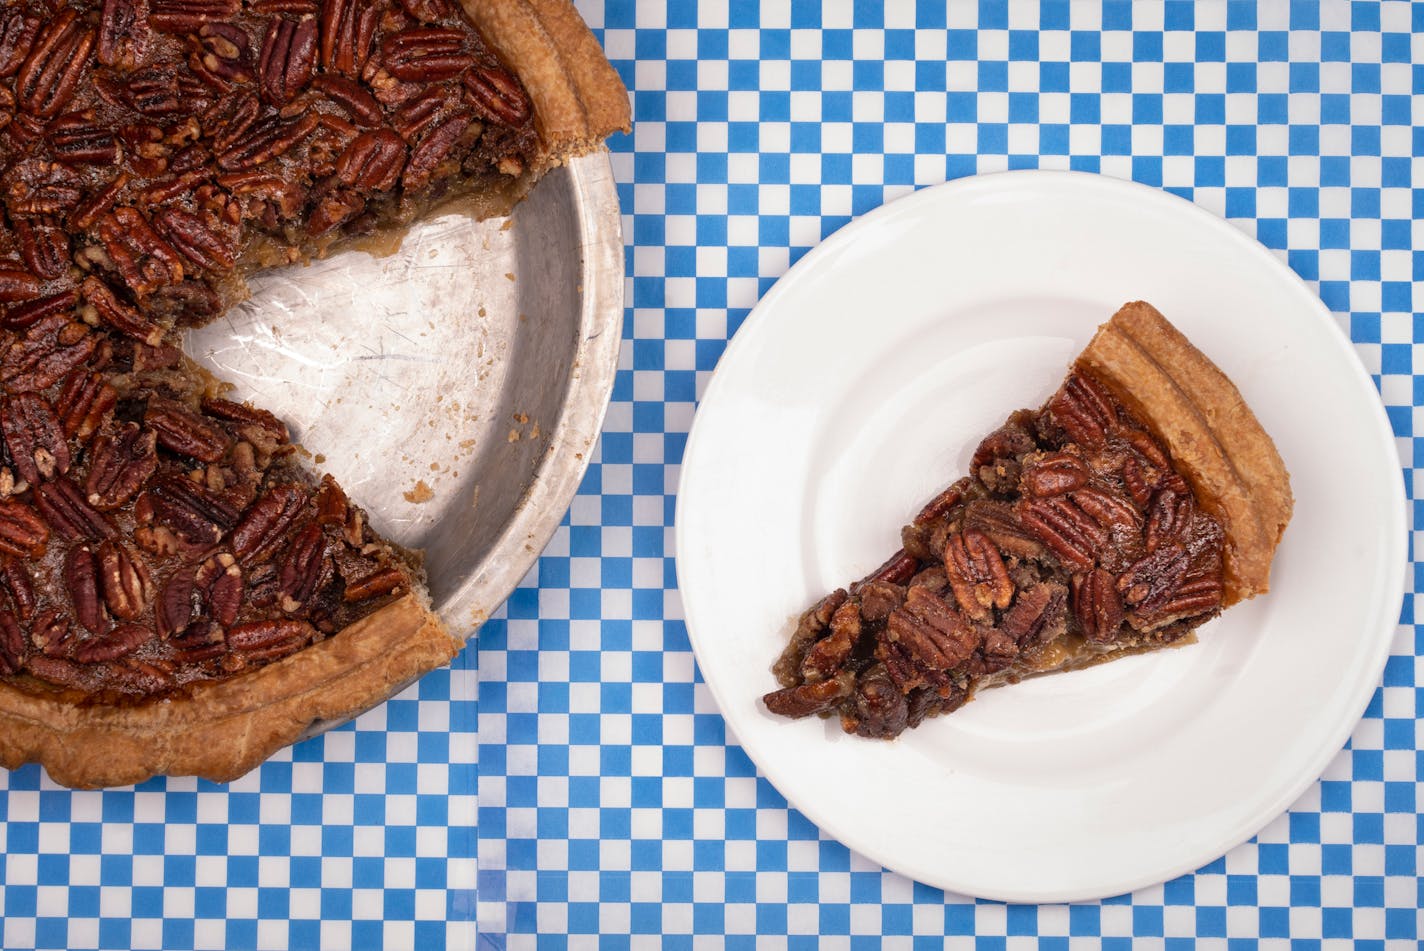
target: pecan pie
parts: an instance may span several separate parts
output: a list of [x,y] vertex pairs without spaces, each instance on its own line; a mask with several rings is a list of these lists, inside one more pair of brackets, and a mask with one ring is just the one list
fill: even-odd
[[978,445],[968,474],[932,499],[902,531],[902,548],[870,576],[821,600],[801,617],[773,672],[782,687],[763,698],[770,712],[791,717],[838,714],[845,732],[886,739],[966,703],[978,690],[1196,640],[1194,630],[1233,603],[1267,591],[1271,561],[1292,509],[1288,474],[1271,440],[1227,377],[1149,304],[1128,303],[1100,328],[1057,391],[1039,411],[1019,410]]
[[393,232],[453,198],[482,215],[505,214],[545,171],[629,125],[626,91],[568,0],[13,0],[0,6],[0,588],[0,765],[39,761],[62,784],[87,787],[135,782],[161,772],[235,778],[322,720],[350,716],[454,656],[460,645],[429,609],[417,558],[382,539],[336,482],[304,467],[280,421],[262,409],[234,402],[178,349],[182,328],[207,322],[245,294],[245,277],[258,269],[303,261],[372,231]]

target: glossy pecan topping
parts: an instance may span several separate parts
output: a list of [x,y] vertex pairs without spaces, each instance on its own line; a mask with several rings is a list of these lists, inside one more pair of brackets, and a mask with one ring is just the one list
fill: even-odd
[[903,549],[864,580],[827,598],[803,616],[774,671],[782,688],[764,698],[769,711],[787,716],[838,713],[845,732],[885,738],[962,704],[978,686],[1052,669],[1078,655],[1175,640],[1220,609],[1223,596],[1221,527],[1200,508],[1163,447],[1095,379],[1074,373],[1038,413],[1020,411],[980,443],[971,462],[972,473],[929,501],[902,532]]

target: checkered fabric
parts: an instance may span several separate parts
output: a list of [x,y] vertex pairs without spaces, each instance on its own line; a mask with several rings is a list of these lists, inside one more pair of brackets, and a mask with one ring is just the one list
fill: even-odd
[[579,498],[539,565],[460,660],[359,721],[288,751],[233,785],[158,779],[130,791],[66,792],[32,767],[0,775],[0,944],[7,948],[409,948],[787,946],[941,946],[944,937],[977,934],[996,947],[1192,946],[1199,940],[1251,945],[1355,939],[1370,947],[1414,946],[1419,935],[1421,653],[1410,594],[1384,681],[1347,747],[1301,800],[1251,842],[1189,876],[1102,903],[1033,907],[969,901],[890,874],[824,836],[762,780],[726,731],[695,669],[676,593],[671,531],[678,466],[698,391],[750,306],[797,257],[848,220],[914,188],[977,172],[1023,167],[1084,169],[1164,187],[1209,208],[1269,245],[1321,293],[1382,390],[1414,499],[1415,420],[1424,392],[1415,377],[1417,291],[1424,257],[1412,250],[1424,192],[1410,189],[1424,146],[1424,11],[1403,2],[933,3],[578,0],[634,94],[636,133],[613,141],[629,248],[627,343],[605,434]]
[[1424,4],[1349,3],[682,2],[580,2],[633,93],[635,133],[613,141],[630,271],[624,359],[599,453],[565,524],[531,576],[479,638],[479,928],[489,947],[848,947],[941,945],[944,936],[978,934],[990,947],[1193,946],[1198,940],[1249,945],[1351,938],[1372,946],[1414,946],[1420,931],[1421,758],[1416,739],[1424,673],[1410,595],[1384,680],[1350,742],[1300,801],[1248,843],[1191,875],[1106,902],[1036,907],[977,902],[916,884],[849,852],[788,806],[729,738],[691,656],[676,589],[671,528],[679,464],[697,397],[729,339],[761,294],[803,253],[852,218],[919,187],[978,172],[1028,167],[1081,169],[1158,186],[1191,199],[1261,240],[1321,293],[1384,394],[1414,497],[1415,425],[1424,397],[1414,364],[1424,324],[1416,320],[1424,189],[1410,191],[1423,165]]
[[256,771],[228,786],[188,779],[156,779],[128,789],[74,792],[58,787],[35,765],[0,774],[0,945],[6,949],[239,949],[471,947],[475,941],[475,677],[473,651],[465,651],[450,670],[439,670],[355,722],[278,754]]

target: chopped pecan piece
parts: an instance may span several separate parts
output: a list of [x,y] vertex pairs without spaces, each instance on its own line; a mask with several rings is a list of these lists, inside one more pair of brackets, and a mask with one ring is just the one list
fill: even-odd
[[862,628],[859,604],[854,601],[847,601],[831,617],[829,635],[815,643],[807,652],[802,665],[802,674],[805,682],[814,683],[831,677],[844,665],[861,634]]

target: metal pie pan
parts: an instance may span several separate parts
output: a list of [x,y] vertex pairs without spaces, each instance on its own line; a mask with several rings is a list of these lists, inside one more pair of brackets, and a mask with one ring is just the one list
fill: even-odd
[[508,218],[482,221],[450,213],[413,226],[397,249],[347,250],[311,264],[261,273],[251,280],[252,297],[184,341],[188,354],[234,388],[233,398],[252,401],[284,418],[315,470],[333,474],[386,538],[423,552],[433,607],[456,634],[467,638],[505,600],[545,547],[573,498],[602,425],[617,365],[623,307],[624,262],[618,199],[606,151],[550,171]]

